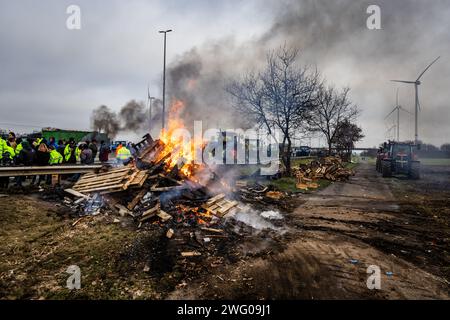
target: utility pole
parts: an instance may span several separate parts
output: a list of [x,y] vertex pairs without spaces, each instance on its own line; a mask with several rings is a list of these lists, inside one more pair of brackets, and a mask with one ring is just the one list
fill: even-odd
[[162,120],[162,130],[166,129],[165,128],[165,93],[166,73],[166,43],[167,33],[172,32],[172,30],[171,29],[167,30],[159,31],[159,33],[163,33],[164,35],[164,57],[163,76],[163,95],[162,99],[163,101]]
[[397,103],[397,142],[400,142],[400,108]]

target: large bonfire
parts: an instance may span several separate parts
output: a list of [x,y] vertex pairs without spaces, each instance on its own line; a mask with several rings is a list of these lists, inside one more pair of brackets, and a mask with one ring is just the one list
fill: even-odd
[[164,159],[166,165],[165,169],[168,173],[177,166],[180,173],[187,178],[193,179],[195,174],[195,170],[199,168],[199,164],[195,164],[195,153],[197,149],[201,150],[203,141],[200,139],[191,139],[191,135],[187,135],[188,132],[186,127],[182,118],[182,114],[185,108],[185,103],[180,100],[175,100],[170,107],[167,128],[161,130],[160,137],[161,142],[164,144],[164,149],[160,152],[158,160]]

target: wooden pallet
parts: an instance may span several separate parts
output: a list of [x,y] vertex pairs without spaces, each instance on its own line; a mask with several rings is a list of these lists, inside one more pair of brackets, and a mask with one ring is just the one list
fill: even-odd
[[142,187],[148,176],[147,172],[138,170],[131,166],[127,166],[113,169],[107,172],[96,174],[89,174],[83,175],[79,181],[71,189],[84,194],[93,193],[98,193],[105,194],[123,191],[135,187]]
[[225,195],[224,194],[220,194],[216,196],[208,200],[208,201],[201,207],[210,212],[214,215],[218,217],[222,217],[227,214],[232,213],[237,209],[238,203],[237,201],[231,201],[227,199],[225,199]]

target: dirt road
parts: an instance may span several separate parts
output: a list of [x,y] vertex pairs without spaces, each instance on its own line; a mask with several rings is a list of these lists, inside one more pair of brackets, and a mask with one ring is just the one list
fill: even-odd
[[[399,184],[412,182],[393,179],[382,179],[370,164],[363,163],[358,166],[356,176],[346,183],[335,183],[326,189],[309,196],[306,203],[290,214],[290,241],[285,249],[259,258],[242,261],[239,265],[227,268],[219,275],[214,275],[196,291],[193,286],[172,294],[172,298],[194,298],[198,297],[217,298],[319,299],[449,299],[449,285],[442,271],[448,264],[448,231],[437,221],[418,212],[409,212],[404,210],[404,199],[399,199],[400,194],[394,195],[392,190],[398,190]],[[368,277],[367,268],[372,265],[378,266],[381,270],[381,290],[368,290],[366,282]],[[441,244],[435,242],[445,238]],[[445,256],[441,260],[434,256]]]

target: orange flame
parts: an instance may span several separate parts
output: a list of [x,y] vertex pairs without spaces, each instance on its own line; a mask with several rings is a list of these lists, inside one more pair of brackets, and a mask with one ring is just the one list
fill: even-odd
[[171,171],[175,166],[178,166],[179,172],[186,177],[190,178],[193,177],[196,166],[194,163],[194,151],[196,147],[193,140],[183,136],[183,132],[182,129],[186,129],[183,121],[181,117],[185,106],[184,102],[179,100],[175,100],[170,107],[167,128],[161,131],[160,135],[160,139],[164,144],[164,148],[160,155],[159,159],[167,158],[165,161],[166,166],[165,168],[167,172]]

